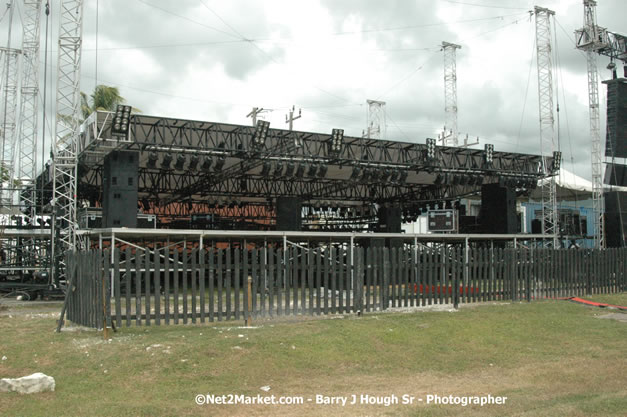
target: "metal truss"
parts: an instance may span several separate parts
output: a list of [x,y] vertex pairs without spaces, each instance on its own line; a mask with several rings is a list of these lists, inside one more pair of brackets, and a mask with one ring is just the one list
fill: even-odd
[[[427,156],[427,145],[350,137],[345,137],[341,153],[329,153],[330,135],[270,129],[264,148],[253,148],[252,141],[254,131],[252,127],[160,118],[138,115],[132,117],[130,140],[108,139],[108,113],[99,113],[94,116],[81,139],[81,176],[80,196],[94,204],[99,200],[104,155],[116,149],[140,151],[139,195],[163,206],[176,205],[185,202],[205,202],[209,198],[228,197],[246,202],[259,202],[285,195],[296,195],[312,201],[329,200],[359,202],[396,202],[422,198],[426,190],[431,190],[437,176],[445,173],[464,182],[470,177],[494,182],[501,178],[536,180],[542,177],[540,156],[495,152],[492,161],[487,163],[482,150],[436,147],[432,158]],[[225,160],[223,169],[201,170],[199,160],[195,169],[189,169],[189,161],[193,154],[204,159]],[[184,155],[186,161],[182,169],[160,167],[160,163],[166,155]],[[329,168],[323,177],[307,173],[309,167],[323,164]],[[302,165],[307,167],[302,176],[287,173],[286,164]],[[405,172],[405,179],[384,179],[392,172]],[[156,154],[158,159],[155,166],[149,167],[147,161],[150,153]],[[263,163],[272,165],[272,173],[264,175],[262,168]],[[356,170],[371,174],[358,176],[354,175]],[[469,186],[467,193],[478,190],[477,186]],[[438,190],[447,185],[443,182],[437,186]]]
[[[197,213],[217,213],[222,205],[249,211],[254,206],[265,207],[250,217],[264,219],[274,216],[273,207],[276,198],[282,196],[300,196],[306,206],[354,207],[377,203],[408,207],[426,201],[448,200],[479,193],[481,184],[505,180],[512,187],[522,189],[544,177],[541,157],[535,155],[495,152],[489,162],[483,150],[435,146],[429,154],[427,145],[352,137],[345,137],[341,152],[331,153],[328,147],[331,135],[270,129],[264,147],[253,147],[254,127],[136,115],[131,117],[131,132],[127,138],[110,139],[110,112],[97,112],[90,116],[79,139],[78,200],[97,208],[102,197],[102,174],[105,155],[115,150],[135,151],[139,153],[138,192],[140,203],[163,222]],[[184,164],[176,168],[175,164],[161,165],[166,155],[176,160],[183,155]],[[323,165],[328,169],[323,175],[309,173],[310,167]],[[232,211],[229,216],[248,221],[250,216]],[[38,184],[51,182],[50,176],[44,172],[38,180]],[[202,169],[202,161],[210,159],[214,162],[210,169]],[[306,168],[299,176],[293,168],[300,165]],[[214,163],[223,160],[225,165],[217,170]],[[199,157],[194,166],[190,167],[191,157]],[[264,173],[264,165],[272,168]]]
[[557,236],[558,229],[557,220],[556,184],[555,175],[551,175],[552,169],[550,157],[556,149],[554,122],[553,89],[553,80],[552,41],[551,18],[555,13],[548,9],[535,6],[535,16],[536,41],[537,55],[538,85],[541,144],[541,149],[543,160],[543,171],[546,175],[550,175],[550,180],[542,184],[542,225],[544,234],[553,236],[553,247],[557,245],[558,241]]
[[33,186],[36,175],[37,162],[38,104],[39,78],[39,59],[41,0],[25,0],[24,5],[23,16],[22,55],[22,78],[20,108],[19,138],[18,145],[17,175],[24,189],[20,194],[21,204],[27,210],[23,211],[29,224],[34,224],[36,208],[36,190]]
[[53,146],[53,207],[55,220],[53,224],[53,255],[57,262],[62,262],[64,251],[76,247],[77,210],[77,169],[78,141],[80,118],[80,77],[82,38],[83,14],[83,0],[62,0],[61,6],[58,53],[58,65],[55,136]]
[[2,207],[9,208],[13,206],[13,198],[12,183],[14,179],[15,169],[14,150],[16,138],[17,109],[19,78],[19,58],[21,51],[17,49],[7,48],[0,48],[2,70],[2,109],[0,123],[0,134],[2,138],[2,146],[0,162],[8,180],[8,189],[4,189],[0,195],[0,204]]
[[442,42],[442,50],[444,53],[444,74],[445,108],[445,123],[444,130],[442,134],[442,141],[444,146],[458,146],[457,105],[456,50],[462,46],[446,42]]
[[386,116],[385,109],[386,103],[382,101],[372,100],[367,100],[368,107],[367,124],[367,128],[365,133],[365,137],[371,139],[386,139]]
[[616,60],[627,61],[627,37],[609,31],[605,28],[597,25],[596,10],[596,0],[584,0],[584,27],[575,31],[577,48],[586,51],[593,51],[601,55],[607,56],[612,60]]
[[603,171],[599,97],[599,82],[597,66],[597,52],[606,48],[605,35],[605,30],[597,26],[596,11],[596,1],[584,0],[584,27],[576,32],[577,48],[586,52],[589,108],[589,116],[591,151],[591,171],[594,233],[594,242],[595,248],[604,248],[604,224],[603,219],[604,205],[602,175]]

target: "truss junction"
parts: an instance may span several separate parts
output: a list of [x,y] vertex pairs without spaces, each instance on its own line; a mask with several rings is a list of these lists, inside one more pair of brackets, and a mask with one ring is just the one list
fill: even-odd
[[[265,133],[257,127],[131,114],[128,135],[120,137],[111,134],[112,113],[100,111],[92,114],[82,127],[78,147],[78,207],[102,207],[104,162],[107,155],[115,151],[131,151],[140,156],[137,177],[138,207],[142,213],[156,215],[159,228],[183,228],[195,214],[213,214],[222,221],[220,229],[272,230],[275,223],[277,198],[299,197],[304,211],[303,230],[322,228],[306,220],[323,211],[326,218],[338,217],[335,229],[343,231],[363,230],[380,207],[400,207],[405,221],[411,220],[429,207],[452,205],[461,198],[479,195],[482,184],[499,183],[523,193],[533,188],[543,177],[541,156],[522,154],[439,146],[430,138],[424,144],[333,135],[338,129],[324,133],[302,132],[266,128]],[[51,172],[44,172],[37,182],[51,185]]]

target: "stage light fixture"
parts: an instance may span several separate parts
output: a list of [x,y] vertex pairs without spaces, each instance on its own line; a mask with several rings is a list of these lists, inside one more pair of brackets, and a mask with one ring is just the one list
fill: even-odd
[[201,167],[202,170],[207,172],[211,169],[213,162],[212,158],[208,157],[205,157],[203,161]]
[[402,170],[399,175],[399,177],[398,182],[401,184],[405,184],[407,180],[408,176],[408,172],[406,170]]
[[561,166],[562,153],[559,151],[554,151],[553,154],[552,168],[551,171],[552,173],[557,172],[560,170]]
[[435,160],[436,158],[436,139],[431,138],[427,138],[426,140],[427,148],[427,159],[430,160]]
[[269,161],[265,161],[262,165],[262,169],[260,173],[260,174],[262,177],[266,177],[270,174],[271,168],[271,164]]
[[321,164],[318,170],[318,172],[317,174],[319,178],[324,178],[326,175],[328,171],[328,165],[324,164]]
[[158,160],[158,154],[155,152],[150,152],[148,155],[147,167],[150,168],[156,168],[156,164]]
[[295,168],[295,164],[291,161],[286,164],[285,176],[290,177],[294,175]]
[[295,177],[300,178],[302,178],[304,175],[306,168],[306,164],[302,163],[299,163],[296,170]]
[[332,129],[332,134],[331,138],[329,142],[329,153],[337,156],[341,153],[344,139],[344,129]]
[[162,168],[167,169],[169,169],[172,161],[173,159],[172,155],[170,153],[166,153],[163,158],[161,164]]
[[390,182],[397,182],[400,176],[400,171],[396,170],[393,170],[390,177]]
[[441,174],[437,174],[434,180],[434,185],[438,185],[442,184],[443,180],[443,178]]
[[181,171],[179,170],[183,170],[186,160],[185,155],[183,154],[177,154],[176,162],[175,165],[175,169]]
[[318,169],[318,164],[316,163],[312,163],[309,168],[307,175],[311,177],[315,177]]
[[189,169],[192,170],[196,170],[199,163],[199,157],[196,155],[191,155],[190,158]]
[[279,177],[282,175],[283,169],[283,165],[282,161],[276,161],[274,166],[273,175],[273,176],[278,177]]
[[371,180],[371,169],[369,168],[364,168],[359,182],[366,183]]
[[266,141],[270,123],[268,121],[258,120],[255,132],[253,136],[253,146],[260,148],[264,146]]
[[491,164],[493,163],[494,153],[494,145],[492,144],[485,144],[484,151],[484,160],[486,164]]
[[354,166],[351,173],[349,180],[354,181],[356,181],[361,174],[361,168],[358,166]]
[[221,157],[217,158],[214,168],[215,173],[216,172],[220,172],[223,168],[225,164],[225,159],[224,157]]
[[126,137],[128,133],[129,129],[129,123],[131,110],[131,106],[121,105],[117,105],[115,113],[113,119],[111,128],[111,132],[112,136],[119,136]]
[[383,182],[387,182],[387,181],[391,175],[391,171],[387,168],[386,168],[381,171],[380,180]]

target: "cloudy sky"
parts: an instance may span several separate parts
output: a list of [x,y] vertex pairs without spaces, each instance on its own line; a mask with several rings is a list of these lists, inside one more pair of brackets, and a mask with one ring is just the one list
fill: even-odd
[[[254,105],[270,110],[262,115],[273,127],[286,128],[285,117],[292,104],[302,111],[302,117],[293,124],[296,130],[329,132],[334,127],[344,128],[348,135],[360,136],[366,125],[367,98],[386,101],[387,139],[424,143],[426,137],[435,137],[444,124],[443,56],[439,46],[443,40],[461,45],[457,58],[459,129],[461,136],[479,137],[481,145],[492,142],[497,150],[540,153],[536,65],[534,45],[534,22],[529,13],[535,3],[522,0],[263,0],[99,0],[85,0],[81,89],[89,94],[97,83],[117,86],[127,102],[146,114],[241,124],[252,123],[246,116]],[[590,171],[586,69],[585,55],[574,49],[574,30],[583,25],[583,0],[545,0],[536,4],[556,10],[557,62],[556,76],[560,109],[559,138],[566,168],[588,178]],[[598,0],[598,24],[618,33],[626,33],[627,2],[623,0]],[[56,30],[60,1],[51,1],[52,8],[48,74],[53,80],[56,63]],[[608,78],[607,59],[598,59],[601,78]],[[0,24],[0,44],[6,45],[7,18]],[[604,118],[604,89],[602,85],[602,114]]]

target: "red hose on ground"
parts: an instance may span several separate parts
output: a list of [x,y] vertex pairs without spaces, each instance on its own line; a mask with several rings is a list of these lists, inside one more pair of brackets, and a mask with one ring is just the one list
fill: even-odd
[[599,307],[604,308],[614,308],[627,311],[627,307],[602,303],[599,303],[583,299],[576,297],[570,297],[568,298],[564,298],[567,300],[587,305]]

